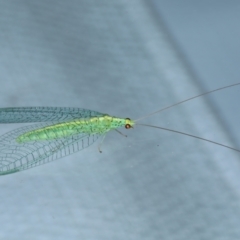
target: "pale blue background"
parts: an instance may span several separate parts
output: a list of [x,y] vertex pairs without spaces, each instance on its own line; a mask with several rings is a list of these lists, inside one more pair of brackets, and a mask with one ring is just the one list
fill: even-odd
[[[49,1],[20,1],[0,1],[0,106],[65,106],[86,108],[122,117],[138,118],[150,112],[206,91],[239,81],[239,71],[237,67],[239,47],[238,40],[238,1],[233,1],[227,6],[219,1],[201,1],[182,1],[175,4],[162,1],[121,0]],[[240,177],[239,153],[183,136],[138,126],[130,131],[121,130],[129,136],[125,138],[115,132],[109,133],[102,146],[103,154],[98,153],[96,144],[81,152],[42,166],[0,178],[0,239],[74,239],[132,239],[198,240],[203,239],[240,239]],[[216,94],[214,98],[201,98],[149,118],[143,122],[186,132],[238,147],[238,115],[239,87]],[[0,132],[5,133],[18,125],[1,125]],[[228,111],[232,108],[232,112],[218,112],[220,108]]]
[[[188,65],[194,73],[199,84],[204,90],[217,88],[216,86],[223,86],[230,83],[240,82],[240,70],[239,66],[240,58],[240,31],[239,24],[240,18],[239,14],[240,10],[240,2],[237,0],[227,1],[215,0],[209,1],[205,0],[201,1],[183,0],[185,1],[151,0],[152,3],[158,15],[164,22],[166,27],[171,34],[172,39],[178,48]],[[216,112],[221,116],[222,123],[230,134],[236,143],[240,146],[240,132],[239,127],[240,111],[237,111],[239,99],[239,90],[237,87],[236,90],[230,92],[227,98],[223,96],[224,92],[211,95],[211,99]]]

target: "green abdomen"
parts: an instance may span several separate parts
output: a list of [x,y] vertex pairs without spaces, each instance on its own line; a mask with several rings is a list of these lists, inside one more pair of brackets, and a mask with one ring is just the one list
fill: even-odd
[[[122,119],[112,117],[108,116],[104,116],[102,117],[93,117],[89,119],[83,120],[75,120],[70,122],[60,123],[45,127],[33,130],[25,133],[19,136],[16,140],[19,143],[24,143],[32,141],[50,140],[63,138],[72,136],[80,133],[93,134],[102,134],[107,132],[112,129],[122,126]],[[116,125],[116,120],[118,121]]]

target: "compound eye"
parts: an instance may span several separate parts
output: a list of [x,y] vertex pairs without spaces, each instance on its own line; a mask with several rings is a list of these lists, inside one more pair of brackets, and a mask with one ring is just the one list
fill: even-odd
[[[132,127],[128,122],[126,125],[125,123],[125,128],[128,129],[132,128]],[[125,120],[131,121],[131,119],[129,118],[125,118]]]

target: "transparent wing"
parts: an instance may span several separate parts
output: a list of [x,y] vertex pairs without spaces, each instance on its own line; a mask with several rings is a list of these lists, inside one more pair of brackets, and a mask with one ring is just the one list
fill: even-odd
[[85,109],[77,108],[55,107],[21,107],[17,108],[0,108],[0,123],[15,123],[38,122],[61,121],[67,121],[82,118],[87,118],[95,116],[103,116],[104,114],[98,112]]
[[0,137],[0,175],[3,175],[12,173],[30,168],[40,165],[71,154],[75,152],[79,151],[89,146],[97,140],[100,135],[96,134],[91,134],[93,135],[83,133],[71,136],[71,137],[52,140],[38,141],[34,141],[22,144],[16,143],[16,138],[20,135],[28,131],[32,130],[46,126],[51,124],[37,124],[16,129],[5,134]]

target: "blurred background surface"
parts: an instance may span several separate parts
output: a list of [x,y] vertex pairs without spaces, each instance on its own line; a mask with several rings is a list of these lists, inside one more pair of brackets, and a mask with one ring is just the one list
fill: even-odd
[[[240,71],[238,67],[239,57],[239,1],[210,1],[192,1],[186,0],[179,2],[161,0],[155,1],[128,0],[40,1],[13,1],[0,2],[0,107],[35,106],[66,106],[90,109],[116,116],[136,119],[148,113],[201,93],[239,81]],[[209,143],[163,131],[137,126],[130,131],[120,130],[128,135],[127,139],[114,132],[108,134],[102,146],[103,154],[98,153],[96,144],[80,152],[54,162],[14,174],[0,177],[0,211],[1,239],[113,239],[172,239],[176,240],[197,239],[239,239],[240,200],[240,174],[239,154]],[[239,113],[237,106],[239,99],[239,86],[192,101],[145,119],[142,122],[185,132],[239,148],[240,142],[238,125]],[[21,125],[1,125],[0,133],[4,133]]]

